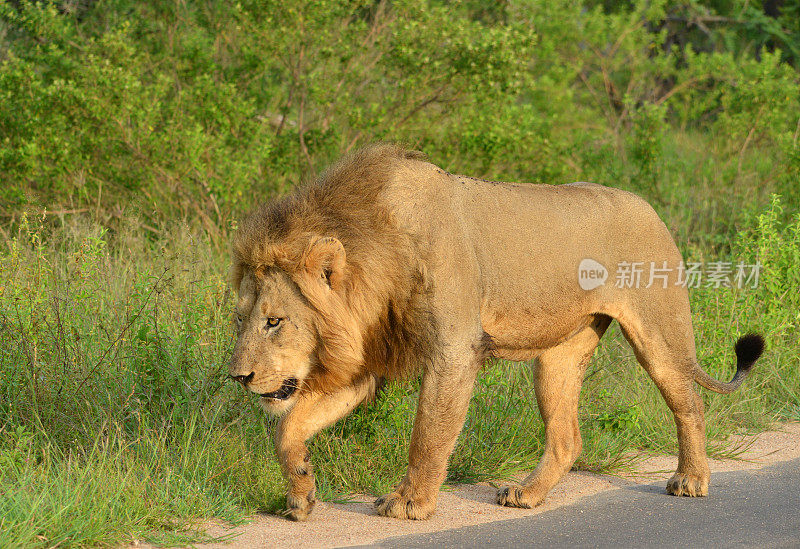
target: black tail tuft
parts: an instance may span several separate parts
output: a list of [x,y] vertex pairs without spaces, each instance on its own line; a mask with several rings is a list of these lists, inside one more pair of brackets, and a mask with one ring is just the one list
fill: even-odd
[[737,358],[737,371],[741,371],[745,372],[750,369],[755,362],[761,355],[764,351],[765,345],[764,338],[760,335],[751,333],[739,338],[735,345],[735,351]]
[[737,358],[736,372],[731,380],[727,383],[721,382],[711,377],[697,365],[694,371],[694,378],[697,383],[710,390],[723,394],[728,394],[738,388],[747,376],[753,365],[763,352],[765,347],[765,343],[762,336],[755,334],[748,334],[738,339],[735,345],[735,351]]

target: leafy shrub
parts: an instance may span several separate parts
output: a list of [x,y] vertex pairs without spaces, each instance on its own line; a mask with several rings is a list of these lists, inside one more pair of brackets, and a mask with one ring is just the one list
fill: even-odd
[[[699,209],[697,218],[709,218],[701,233],[717,233],[720,221],[729,240],[741,215],[724,224],[713,212],[718,203],[658,190],[680,188],[710,196],[726,195],[731,186],[772,181],[754,199],[763,205],[776,189],[793,205],[798,194],[780,167],[793,159],[800,84],[786,52],[759,47],[797,42],[788,18],[794,5],[784,3],[779,19],[785,41],[761,23],[748,27],[765,35],[752,46],[735,42],[732,22],[714,26],[707,42],[698,39],[692,21],[754,12],[747,2],[715,6],[639,1],[617,6],[522,0],[487,8],[483,4],[414,0],[399,2],[274,2],[270,0],[209,4],[115,0],[68,4],[5,0],[0,6],[0,176],[5,182],[0,197],[17,227],[21,209],[85,211],[115,231],[123,219],[135,216],[152,239],[161,235],[162,225],[175,217],[201,227],[222,247],[232,220],[257,199],[279,193],[361,144],[379,139],[400,140],[421,148],[450,171],[485,177],[555,183],[581,179],[627,187],[648,197],[669,214],[672,199]],[[710,132],[698,142],[669,133],[675,128]],[[717,167],[707,166],[695,150],[717,150]]]

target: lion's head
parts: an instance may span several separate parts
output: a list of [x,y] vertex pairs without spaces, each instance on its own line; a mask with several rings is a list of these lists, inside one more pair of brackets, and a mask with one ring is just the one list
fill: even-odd
[[[319,237],[311,239],[297,262],[283,258],[273,265],[254,268],[243,268],[238,286],[239,295],[236,311],[238,337],[229,366],[229,374],[251,391],[262,396],[262,403],[270,412],[279,413],[290,408],[303,387],[322,374],[331,374],[326,368],[339,361],[337,372],[352,373],[352,369],[362,363],[360,328],[345,306],[342,281],[345,273],[345,253],[342,244],[333,237]],[[341,365],[343,359],[349,363],[349,367]]]
[[351,385],[359,378],[391,379],[409,373],[428,361],[435,347],[436,331],[427,301],[423,270],[413,240],[397,226],[380,198],[383,186],[403,162],[419,156],[394,146],[369,147],[343,160],[313,182],[297,189],[295,193],[263,205],[241,221],[233,242],[232,284],[239,294],[236,314],[238,337],[230,363],[229,374],[251,391],[262,396],[262,403],[269,413],[284,413],[307,391],[331,391]]
[[238,337],[230,363],[229,374],[249,390],[260,395],[265,406],[272,411],[280,412],[290,407],[299,387],[305,380],[311,370],[316,339],[313,318],[313,312],[297,286],[285,272],[277,268],[272,268],[262,272],[250,271],[245,274],[241,282],[236,310],[236,321]]

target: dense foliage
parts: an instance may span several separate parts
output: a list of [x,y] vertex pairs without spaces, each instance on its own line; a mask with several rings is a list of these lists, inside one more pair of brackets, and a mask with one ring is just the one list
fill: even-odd
[[0,6],[0,196],[7,215],[25,208],[89,211],[106,224],[136,214],[145,230],[157,233],[165,221],[177,218],[202,223],[208,232],[223,232],[254,199],[285,191],[347,150],[378,139],[401,140],[421,149],[449,170],[483,177],[555,183],[580,179],[633,188],[667,209],[691,204],[691,218],[702,217],[700,229],[730,236],[740,213],[707,202],[712,199],[737,208],[753,201],[766,205],[769,191],[779,191],[796,206],[794,183],[800,168],[798,141],[800,21],[798,1],[748,2],[644,1],[625,3],[526,0],[493,3],[410,0],[183,2],[176,1],[76,0],[57,3],[7,0]]

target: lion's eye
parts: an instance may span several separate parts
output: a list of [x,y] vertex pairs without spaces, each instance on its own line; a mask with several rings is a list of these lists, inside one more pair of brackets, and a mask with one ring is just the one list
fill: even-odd
[[282,319],[277,317],[268,317],[267,320],[266,327],[269,328],[273,328],[279,325]]
[[243,319],[242,315],[238,314],[236,316],[236,321],[237,325],[241,325],[243,321]]

